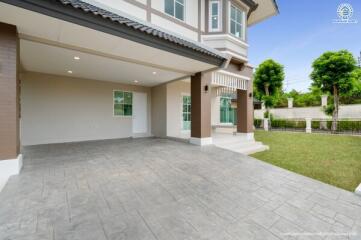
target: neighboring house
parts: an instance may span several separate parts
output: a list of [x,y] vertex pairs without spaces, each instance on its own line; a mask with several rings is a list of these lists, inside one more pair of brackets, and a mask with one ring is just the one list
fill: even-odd
[[247,27],[277,14],[278,10],[274,0],[88,0],[0,0],[0,160],[0,176],[4,179],[18,172],[21,167],[21,155],[20,146],[42,144],[144,136],[173,137],[189,136],[192,143],[202,145],[212,143],[211,126],[230,121],[230,101],[226,94],[237,94],[237,132],[251,136],[253,131],[252,80],[252,67],[248,65]]

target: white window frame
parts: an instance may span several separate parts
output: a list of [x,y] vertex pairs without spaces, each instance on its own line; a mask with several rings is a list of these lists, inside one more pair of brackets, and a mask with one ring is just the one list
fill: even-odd
[[[167,0],[164,0],[164,11],[166,15],[167,13],[167,15],[172,17],[180,21],[181,21],[185,22],[186,20],[186,1],[188,0],[184,0],[184,3],[183,4],[178,1],[180,0],[172,0],[174,3],[174,7],[173,11],[174,15],[172,15],[166,12],[165,9],[165,1]],[[176,5],[177,3],[183,6],[183,19],[180,19],[176,17]]]
[[[208,14],[209,12],[208,24],[209,32],[218,32],[222,30],[222,4],[221,0],[211,0],[210,2],[209,0],[209,5]],[[216,3],[218,4],[218,28],[213,28],[212,23],[212,18],[215,16],[213,15],[212,14],[212,4],[213,4]]]
[[[186,133],[190,132],[192,130],[190,129],[184,129],[184,127],[183,122],[184,124],[183,117],[183,98],[186,97],[191,97],[190,93],[183,93],[182,91],[181,96],[181,112],[180,110],[181,118],[181,132]],[[193,121],[190,121],[190,125],[191,123]],[[192,108],[192,104],[190,104],[191,106]],[[192,119],[192,116],[191,117]]]
[[[242,9],[238,7],[233,4],[230,3],[229,8],[229,13],[228,26],[230,35],[235,37],[235,38],[239,39],[243,41],[245,41],[246,37],[246,12]],[[231,30],[231,22],[233,21],[231,17],[231,10],[233,6],[234,8],[242,13],[241,33],[241,36],[239,37],[232,33]],[[238,23],[237,23],[235,24],[240,24]]]
[[[112,105],[113,117],[120,118],[118,117],[123,118],[133,118],[133,92],[131,91],[120,89],[113,89],[112,96]],[[132,107],[132,114],[130,115],[115,115],[115,110],[114,106],[115,102],[114,96],[115,92],[123,92],[123,94],[126,93],[131,93],[132,95],[132,101],[131,105]],[[124,106],[124,103],[123,104]]]

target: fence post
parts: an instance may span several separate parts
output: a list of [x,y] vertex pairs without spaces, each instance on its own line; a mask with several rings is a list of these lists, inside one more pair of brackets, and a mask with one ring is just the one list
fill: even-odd
[[263,126],[265,131],[268,131],[269,129],[269,123],[268,118],[264,118],[263,121]]
[[328,95],[321,95],[321,105],[322,107],[326,107],[327,105]]
[[305,118],[306,122],[306,133],[312,133],[312,123],[311,125],[312,121],[312,118]]
[[288,108],[293,108],[293,98],[287,98],[288,102]]

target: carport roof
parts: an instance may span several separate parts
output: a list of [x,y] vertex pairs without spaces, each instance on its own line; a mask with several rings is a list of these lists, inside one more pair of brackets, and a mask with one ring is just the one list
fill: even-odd
[[150,46],[188,57],[215,65],[220,66],[227,60],[222,54],[199,43],[176,36],[175,35],[140,22],[120,15],[79,0],[0,0],[3,2],[47,15],[88,27],[131,40]]

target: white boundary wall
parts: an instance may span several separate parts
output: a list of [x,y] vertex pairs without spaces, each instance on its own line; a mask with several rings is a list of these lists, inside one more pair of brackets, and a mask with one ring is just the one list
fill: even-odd
[[[302,118],[306,118],[321,119],[330,118],[330,116],[327,116],[323,111],[322,107],[304,107],[300,108],[281,108],[271,109],[270,111],[275,118],[289,119]],[[361,118],[361,104],[355,104],[351,105],[344,105],[340,106],[339,117],[341,119],[346,119],[348,118],[357,119]],[[254,117],[257,119],[263,119],[263,113],[266,111],[263,109],[259,109],[254,111]]]

